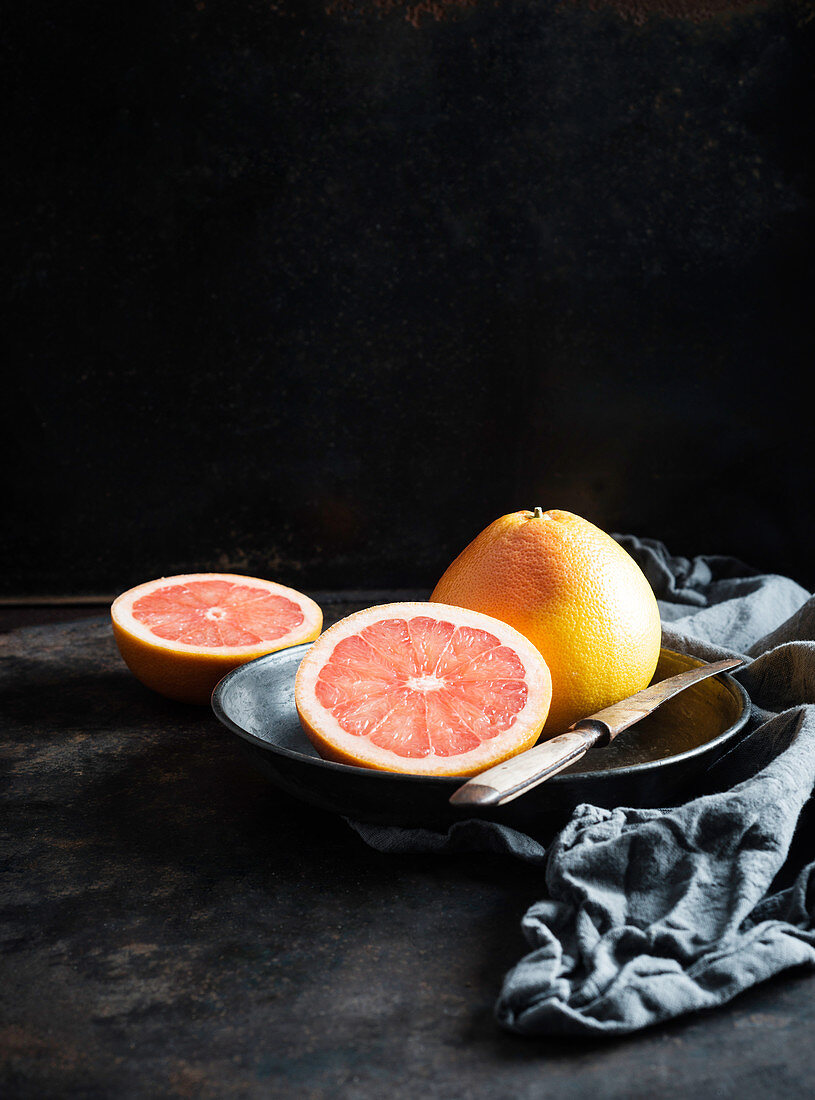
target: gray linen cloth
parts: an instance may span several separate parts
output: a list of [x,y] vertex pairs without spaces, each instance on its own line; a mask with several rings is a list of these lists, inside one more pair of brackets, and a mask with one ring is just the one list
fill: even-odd
[[701,778],[698,796],[678,807],[659,809],[577,807],[568,824],[546,849],[540,839],[480,820],[458,822],[446,834],[350,823],[366,842],[384,852],[481,850],[511,854],[531,862],[540,878],[541,898],[523,917],[522,928],[531,949],[507,974],[495,1010],[502,1026],[524,1034],[623,1034],[691,1011],[723,1004],[745,989],[792,966],[815,964],[815,815],[804,809],[815,782],[815,597],[790,579],[761,573],[734,559],[720,556],[674,557],[656,540],[616,535],[645,572],[659,599],[665,646],[710,660],[739,654],[750,663],[736,674],[752,699],[751,718],[739,743]]

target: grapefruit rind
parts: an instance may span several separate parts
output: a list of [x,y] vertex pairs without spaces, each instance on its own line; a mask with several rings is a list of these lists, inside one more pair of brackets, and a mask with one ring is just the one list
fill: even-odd
[[[530,747],[537,741],[546,719],[551,698],[551,679],[548,668],[536,647],[514,628],[490,616],[453,606],[416,602],[405,602],[378,606],[353,613],[326,630],[309,649],[298,668],[295,681],[295,704],[303,730],[322,758],[342,764],[390,772],[431,776],[474,775]],[[321,669],[327,664],[337,645],[344,639],[360,633],[365,627],[386,619],[401,618],[410,619],[417,616],[430,617],[460,626],[476,627],[498,637],[501,644],[512,648],[524,666],[527,700],[508,729],[495,735],[471,751],[452,756],[440,756],[434,752],[422,757],[404,757],[374,744],[365,737],[346,732],[329,709],[321,704],[316,695],[316,686]]]
[[553,682],[553,698],[544,735],[560,732],[578,720],[611,705],[649,685],[655,671],[662,641],[660,612],[653,588],[637,562],[617,540],[586,520],[568,511],[539,509],[512,513],[498,518],[471,541],[442,574],[429,601],[468,607],[507,621],[537,645],[549,667]]
[[[121,656],[130,670],[145,686],[177,701],[204,705],[209,703],[213,689],[220,679],[234,668],[255,658],[312,640],[319,635],[322,625],[322,612],[319,605],[301,592],[275,582],[228,573],[198,573],[162,577],[131,588],[116,598],[111,607],[113,633]],[[193,582],[212,580],[225,581],[258,588],[283,597],[298,605],[303,615],[303,621],[284,635],[249,645],[212,647],[162,639],[133,616],[133,606],[137,600],[162,588]]]

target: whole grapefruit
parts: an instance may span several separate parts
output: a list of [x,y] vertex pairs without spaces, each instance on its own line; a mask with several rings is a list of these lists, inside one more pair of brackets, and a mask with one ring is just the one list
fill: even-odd
[[567,511],[537,509],[501,516],[477,536],[450,565],[432,592],[430,601],[464,607],[497,617],[522,633],[541,651],[552,677],[552,700],[544,732],[549,735],[564,731],[572,723],[649,685],[660,653],[661,631],[659,611],[652,588],[636,562],[612,537],[588,521]]

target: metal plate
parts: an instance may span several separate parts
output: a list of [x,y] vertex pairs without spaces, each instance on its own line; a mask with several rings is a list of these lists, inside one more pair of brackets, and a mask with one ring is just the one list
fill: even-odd
[[[751,707],[745,691],[735,679],[725,673],[693,685],[616,739],[611,745],[590,750],[580,762],[508,805],[478,812],[457,810],[447,804],[450,794],[461,784],[461,779],[394,774],[349,766],[320,759],[301,727],[294,703],[294,675],[309,645],[301,645],[251,661],[228,674],[215,688],[211,705],[219,720],[239,737],[256,765],[279,787],[315,806],[368,822],[442,828],[463,817],[477,816],[527,830],[558,825],[581,801],[607,807],[618,805],[655,806],[669,803],[702,771],[717,760],[745,725]],[[654,682],[704,663],[695,658],[663,648]]]

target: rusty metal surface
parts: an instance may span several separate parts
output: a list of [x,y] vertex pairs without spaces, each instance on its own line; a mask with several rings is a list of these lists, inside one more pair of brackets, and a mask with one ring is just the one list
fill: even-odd
[[612,740],[619,734],[649,715],[657,708],[680,692],[713,675],[735,669],[744,663],[740,658],[729,658],[680,673],[654,684],[621,701],[591,715],[588,721],[601,722],[606,728],[605,737],[610,736]]
[[[815,976],[797,973],[757,988],[725,1008],[615,1043],[525,1040],[498,1031],[490,1013],[503,974],[523,950],[519,917],[541,891],[540,870],[490,856],[391,857],[369,850],[344,823],[295,803],[258,778],[209,711],[164,702],[136,684],[117,656],[106,618],[21,628],[3,636],[0,964],[0,1093],[4,1097],[348,1097],[357,1100],[427,1097],[719,1097],[810,1096],[814,1085],[810,1039],[815,1025]],[[361,604],[329,604],[328,622]]]

